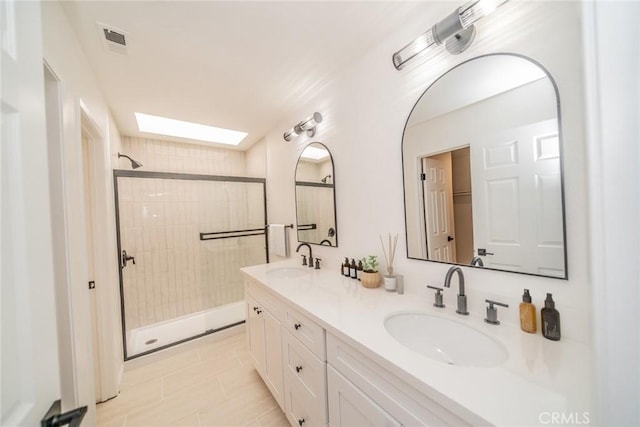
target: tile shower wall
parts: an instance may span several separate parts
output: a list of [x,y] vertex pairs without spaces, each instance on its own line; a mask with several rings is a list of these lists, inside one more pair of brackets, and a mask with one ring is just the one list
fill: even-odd
[[257,236],[203,241],[199,241],[199,233],[264,227],[263,185],[259,183],[182,180],[171,179],[118,177],[121,247],[136,258],[136,264],[129,264],[123,270],[125,313],[127,331],[148,325],[242,300],[243,296],[242,281],[238,271],[240,267],[265,262],[264,236]]
[[[150,139],[124,136],[121,145],[122,153],[126,154],[141,162],[144,166],[139,170],[212,175],[237,176],[248,176],[245,152],[234,150]],[[125,159],[121,159],[120,168],[129,169],[129,162]]]
[[[265,224],[262,185],[256,184],[154,179],[119,178],[120,215],[120,229],[123,249],[136,256],[136,267],[124,268],[126,326],[129,330],[241,300],[243,296],[238,269],[242,266],[265,262],[263,236],[215,240],[200,242],[198,232],[217,231],[261,227]],[[228,176],[264,176],[265,170],[255,158],[247,167],[247,154],[242,151],[127,136],[122,136],[121,151],[142,163],[142,171]],[[265,148],[263,143],[249,149],[249,153],[256,151],[258,156]],[[119,168],[129,169],[127,159],[120,159]]]

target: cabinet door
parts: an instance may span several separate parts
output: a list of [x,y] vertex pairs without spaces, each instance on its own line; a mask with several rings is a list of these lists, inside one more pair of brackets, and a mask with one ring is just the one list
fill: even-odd
[[262,318],[260,315],[262,310],[254,299],[247,294],[245,297],[247,313],[246,320],[247,318],[247,343],[249,352],[254,365],[259,372],[263,374],[265,362],[265,338],[264,323]]
[[282,347],[282,334],[280,322],[266,310],[262,310],[259,315],[263,323],[264,331],[264,378],[272,393],[281,408],[284,408],[283,395],[283,370]]
[[348,427],[357,426],[362,427],[369,426],[373,427],[382,426],[389,427],[402,425],[383,409],[363,393],[331,366],[327,364],[328,390],[329,414],[330,427]]

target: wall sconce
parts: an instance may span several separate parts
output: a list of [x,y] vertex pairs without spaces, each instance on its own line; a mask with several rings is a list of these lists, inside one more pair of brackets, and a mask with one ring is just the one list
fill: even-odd
[[393,63],[396,69],[401,70],[408,61],[435,45],[440,45],[444,43],[447,51],[452,54],[458,54],[466,50],[473,42],[476,32],[474,23],[490,13],[508,0],[471,0],[438,22],[431,28],[397,52],[392,55]]
[[284,141],[290,141],[297,136],[306,131],[307,136],[312,137],[314,136],[316,131],[316,127],[318,123],[322,122],[322,116],[319,112],[315,112],[311,116],[295,125],[293,128],[283,134]]

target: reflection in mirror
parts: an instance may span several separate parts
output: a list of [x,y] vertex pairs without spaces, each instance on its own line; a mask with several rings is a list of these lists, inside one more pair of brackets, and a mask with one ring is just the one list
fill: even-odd
[[338,246],[336,220],[334,182],[335,173],[331,155],[327,147],[320,143],[315,142],[306,146],[297,162],[295,177],[296,201],[297,233],[299,242],[303,242],[331,246]]
[[561,147],[559,124],[559,102],[555,85],[546,71],[534,62],[517,55],[500,54],[480,57],[466,62],[445,73],[426,90],[415,105],[405,125],[402,145],[407,243],[407,253],[410,258],[458,264],[551,277],[567,278]]

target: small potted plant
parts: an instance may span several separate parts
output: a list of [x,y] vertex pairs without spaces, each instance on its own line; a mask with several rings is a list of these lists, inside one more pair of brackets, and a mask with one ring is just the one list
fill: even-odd
[[362,259],[363,265],[363,271],[361,275],[361,282],[364,287],[369,288],[376,288],[380,286],[381,282],[381,277],[378,271],[378,265],[377,256],[371,255]]

